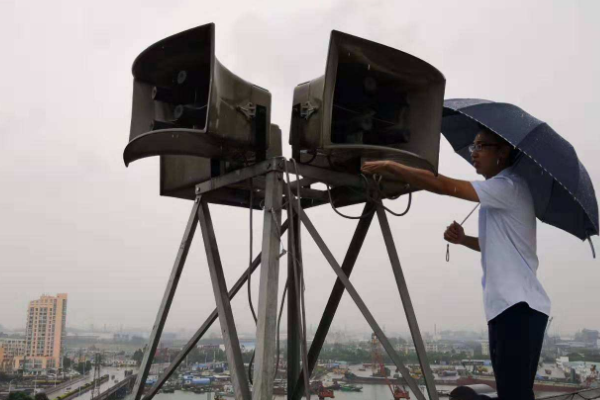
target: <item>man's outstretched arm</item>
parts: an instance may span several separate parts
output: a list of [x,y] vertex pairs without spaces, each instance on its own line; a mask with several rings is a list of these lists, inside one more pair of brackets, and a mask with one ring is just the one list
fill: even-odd
[[369,174],[378,174],[390,179],[405,182],[414,187],[434,193],[442,195],[446,195],[459,198],[470,201],[479,202],[479,198],[471,183],[467,181],[459,180],[447,177],[440,174],[436,177],[432,172],[420,169],[405,166],[401,164],[391,161],[374,161],[372,162],[367,162],[362,166],[362,171]]

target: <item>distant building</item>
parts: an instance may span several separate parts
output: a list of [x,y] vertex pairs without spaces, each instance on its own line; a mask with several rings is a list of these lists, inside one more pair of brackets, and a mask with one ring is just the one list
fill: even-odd
[[401,352],[402,352],[405,354],[407,354],[416,353],[416,349],[414,345],[408,344],[402,344],[400,348]]
[[484,340],[485,341],[481,341],[481,354],[484,356],[490,356],[489,342]]
[[[600,334],[599,335],[599,331],[595,330],[583,329],[581,332],[579,340],[585,343],[587,348],[596,348]],[[576,340],[578,340],[577,337]]]
[[26,340],[22,337],[0,337],[0,371],[5,372],[12,372],[14,358],[18,356],[23,356],[25,353],[25,346]]
[[62,353],[62,348],[65,335],[67,308],[67,294],[59,294],[55,297],[43,295],[40,299],[31,301],[27,311],[25,353],[21,356],[15,356],[13,368],[28,373],[38,374],[49,368],[61,369]]
[[425,344],[426,352],[433,353],[437,353],[439,350],[438,343],[435,341],[426,341]]
[[473,348],[463,344],[457,344],[453,346],[453,349],[456,354],[459,354],[463,353],[468,356],[472,358],[475,354],[475,350]]
[[113,335],[113,340],[117,342],[127,342],[131,339],[129,334],[117,333],[114,334]]

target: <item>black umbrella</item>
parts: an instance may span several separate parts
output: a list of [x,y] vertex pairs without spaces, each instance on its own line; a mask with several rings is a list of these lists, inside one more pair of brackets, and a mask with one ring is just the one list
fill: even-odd
[[536,216],[542,221],[566,231],[583,240],[599,234],[598,204],[593,186],[588,173],[579,159],[573,146],[552,129],[548,124],[535,118],[515,105],[479,99],[452,99],[444,101],[444,116],[442,122],[442,132],[457,153],[471,163],[468,147],[473,142],[482,125],[503,138],[520,151],[514,163],[514,170],[525,178],[529,185],[534,200]]

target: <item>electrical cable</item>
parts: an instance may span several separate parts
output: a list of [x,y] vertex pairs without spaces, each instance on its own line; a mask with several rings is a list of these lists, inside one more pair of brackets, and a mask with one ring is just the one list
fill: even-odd
[[399,217],[406,215],[409,211],[411,207],[412,199],[412,191],[407,194],[409,195],[408,202],[407,206],[404,212],[400,213],[396,213],[384,205],[382,200],[379,200],[379,204],[383,207],[383,209],[394,216]]
[[[363,215],[357,216],[352,216],[346,215],[337,210],[334,204],[331,194],[331,190],[329,184],[326,184],[328,195],[330,205],[335,212],[339,215],[347,219],[356,220],[366,218],[371,216],[371,214],[375,212],[375,207],[368,213]],[[369,184],[368,180],[364,174],[360,174],[361,178],[365,181],[365,195],[368,200],[375,200],[369,194]]]
[[[308,161],[304,162],[302,162],[299,158],[298,163],[300,163],[302,165],[310,165],[316,158],[318,154],[318,152],[316,149],[314,153],[312,156]],[[293,157],[292,160],[294,160]]]
[[[383,209],[394,216],[399,217],[406,215],[409,211],[411,207],[412,201],[412,193],[411,191],[408,192],[409,196],[408,203],[405,211],[401,213],[397,213],[393,211],[389,208],[383,204],[383,196],[381,195],[381,191],[380,184],[382,180],[383,176],[375,174],[373,175],[373,179],[376,183],[377,198],[375,200]],[[389,199],[394,200],[399,198],[402,194],[398,194],[398,195],[390,197]],[[405,188],[408,190],[410,190],[410,185],[406,183]]]
[[[365,196],[368,201],[373,201],[381,205],[383,209],[394,216],[399,217],[406,215],[409,211],[411,207],[412,201],[412,192],[409,192],[409,198],[407,206],[405,210],[401,213],[397,213],[392,210],[383,204],[381,193],[379,186],[380,178],[378,181],[374,176],[374,180],[377,182],[376,189],[378,194],[377,198],[371,197],[368,190],[369,185],[368,180],[364,174],[361,174],[361,177],[365,180],[366,184]],[[373,212],[375,212],[375,208],[368,213],[360,216],[353,216],[345,215],[338,211],[334,205],[332,199],[330,186],[328,184],[326,185],[328,193],[329,201],[332,208],[337,214],[345,218],[350,219],[360,219],[370,217]],[[401,196],[399,195],[391,198],[392,200],[397,198]],[[354,188],[350,187],[351,190],[355,190]]]
[[277,323],[276,349],[277,358],[276,359],[276,368],[274,378],[276,380],[279,369],[280,353],[280,332],[281,320],[283,312],[285,302],[285,298],[287,293],[289,279],[286,279],[286,283],[284,289],[278,318]]

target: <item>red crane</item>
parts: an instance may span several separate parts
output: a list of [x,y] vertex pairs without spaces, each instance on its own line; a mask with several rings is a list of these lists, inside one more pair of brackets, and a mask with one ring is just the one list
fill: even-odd
[[[381,346],[377,337],[373,332],[371,341],[372,347],[372,360],[373,358],[372,366],[373,372],[378,368],[379,370],[379,374],[383,377],[391,392],[394,400],[403,399],[410,399],[410,395],[404,388],[400,388],[400,386],[393,386],[388,377],[388,373],[384,365],[381,350]],[[374,372],[373,375],[377,375]]]

